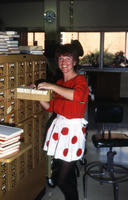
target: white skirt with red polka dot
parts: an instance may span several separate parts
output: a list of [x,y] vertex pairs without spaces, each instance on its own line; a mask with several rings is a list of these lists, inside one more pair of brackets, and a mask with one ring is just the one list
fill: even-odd
[[88,122],[83,118],[68,119],[60,115],[57,115],[57,116],[52,123],[49,129],[48,130],[44,146],[44,150],[47,151],[47,155],[53,156],[53,157],[57,159],[61,159],[66,161],[69,162],[81,159],[84,153],[85,148],[86,136],[85,137],[86,131],[86,127]]

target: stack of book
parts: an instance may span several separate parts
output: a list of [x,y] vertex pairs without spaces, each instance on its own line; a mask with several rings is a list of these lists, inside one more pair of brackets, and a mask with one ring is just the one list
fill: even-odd
[[20,52],[18,44],[18,42],[17,38],[21,37],[17,34],[17,32],[15,31],[7,31],[3,32],[0,32],[0,54],[19,54]]
[[4,32],[0,32],[0,54],[7,53],[8,51],[8,49],[6,41],[8,39],[7,34],[6,36]]
[[21,134],[23,133],[23,129],[9,126],[0,125],[0,158],[2,158],[14,153],[18,152],[20,149],[20,142]]
[[20,52],[24,54],[32,54],[39,55],[43,55],[43,51],[42,46],[19,46]]

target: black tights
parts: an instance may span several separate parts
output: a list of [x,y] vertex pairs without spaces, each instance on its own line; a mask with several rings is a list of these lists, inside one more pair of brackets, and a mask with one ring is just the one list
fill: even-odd
[[76,171],[75,173],[76,166],[76,162],[67,162],[62,160],[56,159],[54,159],[53,162],[53,179],[55,183],[60,189],[64,195],[65,196],[65,200],[78,200],[77,184]]

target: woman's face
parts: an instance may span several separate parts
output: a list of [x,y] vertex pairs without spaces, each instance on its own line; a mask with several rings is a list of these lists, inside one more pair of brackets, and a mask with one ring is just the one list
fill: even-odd
[[74,71],[74,66],[76,63],[73,59],[73,57],[71,56],[65,56],[61,55],[58,59],[58,65],[60,69],[63,73],[66,73]]

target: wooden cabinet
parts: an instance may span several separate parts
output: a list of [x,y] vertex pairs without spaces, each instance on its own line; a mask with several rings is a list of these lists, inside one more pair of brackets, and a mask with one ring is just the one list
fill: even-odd
[[0,160],[0,199],[5,200],[34,200],[41,191],[45,189],[45,162],[43,154],[42,146],[43,138],[43,134],[45,126],[48,116],[47,112],[43,109],[38,101],[34,101],[17,99],[16,100],[14,91],[17,86],[23,85],[29,85],[40,78],[45,79],[46,77],[46,68],[45,57],[42,55],[4,55],[6,56],[1,55],[0,58],[0,124],[12,125],[18,127],[23,128],[24,131],[21,138],[21,144],[20,151],[7,157]]

